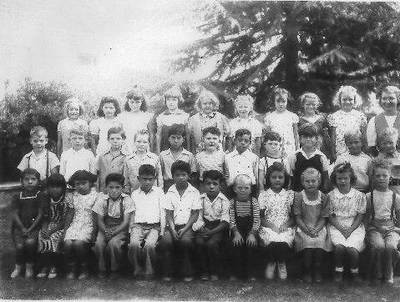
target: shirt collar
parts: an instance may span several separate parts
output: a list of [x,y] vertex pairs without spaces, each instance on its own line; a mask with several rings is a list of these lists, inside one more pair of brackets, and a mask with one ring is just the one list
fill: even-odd
[[306,159],[309,159],[315,156],[316,155],[322,155],[323,153],[318,149],[317,149],[312,153],[310,153],[312,154],[308,156],[302,148],[301,148],[296,152],[300,152]]
[[[136,152],[134,152],[130,154],[128,158],[129,159],[131,159],[137,156]],[[151,158],[151,156],[148,151],[145,155],[146,156],[149,158]]]
[[339,199],[346,198],[350,198],[354,197],[355,193],[356,195],[356,190],[353,188],[351,188],[349,192],[346,194],[341,193],[336,187],[334,190],[335,194]]
[[[125,148],[122,148],[118,151],[120,151],[120,155],[124,155],[126,156],[129,154],[123,149]],[[109,147],[108,151],[105,152],[104,155],[109,154],[111,155],[112,153],[110,148]]]
[[[188,155],[189,155],[189,151],[184,148],[183,148],[181,152],[181,154]],[[168,154],[172,155],[172,152],[170,148],[166,150],[166,154]]]
[[45,157],[46,157],[47,152],[46,151],[48,150],[44,149],[42,153],[38,156],[35,154],[33,150],[26,155],[27,158],[34,158],[39,159]]
[[216,116],[216,112],[214,111],[208,114],[206,114],[202,112],[200,112],[200,114],[202,117],[211,119],[215,117]]
[[112,202],[116,202],[120,200],[124,200],[127,196],[128,198],[128,195],[122,192],[119,198],[116,200],[111,199],[108,194],[103,193],[103,196],[104,200],[110,200]]
[[138,189],[138,192],[141,194],[147,195],[155,191],[155,186],[153,185],[147,193],[142,190],[140,186]]
[[[212,202],[213,204],[216,200],[220,199],[225,200],[227,200],[227,199],[223,193],[221,192],[219,192],[219,193],[216,197]],[[202,193],[200,196],[201,199],[205,199],[211,202],[211,201],[208,196],[207,193]]]
[[267,194],[271,195],[280,196],[284,196],[286,193],[286,191],[283,187],[279,193],[275,193],[272,189],[269,188],[266,192],[267,192]]
[[247,156],[251,153],[248,148],[247,150],[246,150],[242,153],[240,155],[236,149],[232,152],[232,156],[240,156],[249,157]]
[[[174,183],[168,190],[168,192],[170,192],[174,193],[179,194],[178,189],[177,191],[176,186]],[[188,192],[193,192],[198,189],[196,189],[189,183],[188,182],[188,186],[186,190],[185,189],[185,193]]]

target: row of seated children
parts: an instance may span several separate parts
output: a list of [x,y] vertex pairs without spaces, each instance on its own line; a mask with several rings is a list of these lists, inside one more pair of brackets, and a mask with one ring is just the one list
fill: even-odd
[[121,267],[123,256],[123,247],[129,240],[128,257],[134,268],[134,276],[152,278],[154,274],[155,255],[161,257],[163,281],[169,281],[177,269],[186,282],[193,279],[192,255],[200,262],[200,279],[205,280],[217,280],[222,257],[221,246],[225,239],[228,244],[232,280],[243,277],[255,280],[256,252],[261,252],[267,261],[265,272],[266,279],[273,279],[277,270],[279,279],[287,279],[286,262],[294,244],[296,252],[302,252],[304,267],[304,281],[320,282],[324,251],[334,251],[335,281],[343,280],[345,259],[348,259],[352,279],[359,280],[359,254],[365,247],[365,242],[370,248],[370,258],[368,271],[372,280],[382,279],[389,284],[393,283],[393,267],[397,259],[397,248],[399,241],[399,229],[395,223],[400,211],[400,196],[389,189],[391,166],[387,160],[377,159],[372,162],[371,171],[373,191],[365,194],[355,189],[356,176],[350,163],[342,163],[335,166],[331,175],[331,182],[335,188],[326,195],[320,191],[321,174],[317,169],[309,167],[302,172],[300,179],[302,191],[296,193],[287,189],[289,177],[283,164],[277,162],[268,167],[266,175],[266,189],[260,193],[257,200],[252,194],[252,178],[247,174],[238,174],[233,181],[233,195],[230,201],[221,192],[224,176],[216,170],[206,171],[203,175],[203,195],[188,182],[191,172],[188,162],[178,161],[172,164],[171,171],[174,183],[165,195],[160,188],[155,187],[156,172],[153,166],[145,164],[139,167],[139,188],[129,196],[123,193],[124,176],[120,174],[109,174],[106,179],[107,194],[96,192],[93,188],[95,176],[88,171],[80,170],[74,173],[68,181],[76,191],[67,193],[64,177],[56,173],[48,177],[46,194],[39,191],[40,174],[30,167],[22,172],[22,192],[12,200],[12,235],[16,249],[16,266],[10,277],[15,278],[21,274],[25,264],[25,277],[33,277],[34,262],[39,258],[39,277],[57,277],[55,261],[63,251],[67,272],[67,278],[87,279],[90,248],[93,244],[98,260],[99,275],[103,277],[108,269],[114,277]]

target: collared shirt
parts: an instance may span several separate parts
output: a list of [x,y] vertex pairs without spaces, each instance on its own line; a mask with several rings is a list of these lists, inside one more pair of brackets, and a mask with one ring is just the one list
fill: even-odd
[[131,219],[131,223],[142,223],[153,224],[160,223],[162,216],[164,212],[162,208],[162,202],[165,197],[162,189],[158,187],[153,186],[147,194],[140,188],[132,192],[131,197],[133,201],[135,214]]
[[198,170],[200,180],[203,180],[203,173],[206,171],[212,170],[216,170],[224,174],[224,169],[225,153],[221,150],[217,150],[214,152],[201,151],[201,152],[196,154],[197,172]]
[[66,151],[61,154],[60,163],[60,174],[64,175],[65,179],[68,181],[71,176],[78,170],[85,170],[90,172],[96,175],[95,159],[94,154],[89,150],[83,148],[77,151],[72,148]]
[[202,210],[200,210],[199,217],[197,221],[193,224],[192,229],[195,231],[199,230],[205,223],[204,220],[205,219],[209,221],[217,221],[215,220],[226,221],[228,224],[230,221],[229,212],[229,208],[230,204],[228,199],[226,198],[224,194],[220,193],[217,196],[213,201],[210,200],[206,193],[202,193],[200,197],[200,201],[202,205]]
[[244,151],[243,153],[239,154],[237,150],[233,151],[225,156],[225,164],[227,181],[228,185],[232,185],[237,175],[244,174],[248,175],[251,179],[252,185],[257,184],[257,178],[259,161],[259,157],[255,154],[248,150]]
[[61,134],[62,142],[62,150],[63,152],[68,150],[73,147],[72,146],[69,139],[71,129],[79,129],[83,131],[87,132],[89,128],[88,123],[84,120],[80,118],[73,120],[69,119],[71,118],[67,118],[60,121],[57,126],[57,131],[60,136]]
[[[51,170],[60,165],[60,162],[55,154],[45,149],[41,154],[37,155],[32,151],[25,155],[23,157],[17,168],[22,171],[29,167],[37,170],[40,174],[40,179],[42,180],[46,179],[46,175],[50,176]],[[46,174],[46,169],[47,165],[49,167]],[[48,157],[48,164],[47,161],[47,155]]]
[[176,157],[175,157],[170,149],[162,151],[160,154],[160,159],[162,171],[163,176],[164,180],[170,180],[172,179],[171,168],[172,164],[176,161],[180,160],[189,163],[192,173],[196,171],[196,166],[195,159],[193,154],[187,150],[183,148],[183,149],[180,154]]
[[148,152],[142,156],[138,156],[136,152],[135,152],[126,158],[123,170],[123,174],[125,178],[125,190],[131,192],[139,188],[138,174],[140,166],[144,164],[148,164],[153,166],[156,171],[156,186],[163,187],[163,182],[160,161],[158,156],[154,153]]
[[325,154],[324,154],[319,150],[317,149],[309,155],[306,154],[302,148],[298,149],[295,153],[290,155],[288,158],[288,166],[289,170],[288,172],[290,176],[294,176],[293,175],[295,168],[296,160],[296,156],[299,152],[300,153],[304,156],[304,158],[308,160],[312,158],[317,155],[321,155],[321,159],[322,167],[323,171],[328,171],[329,167],[329,162]]
[[[111,199],[107,194],[99,193],[95,203],[92,209],[95,213],[101,216],[105,216],[107,215],[113,218],[120,218],[121,214],[120,202],[122,201],[122,204],[124,215],[134,212],[134,204],[131,198],[127,194],[122,193],[120,197],[116,200]],[[109,200],[108,209],[107,206],[107,200]]]
[[187,184],[189,185],[181,197],[174,184],[171,186],[165,196],[163,207],[167,210],[170,210],[174,212],[174,223],[177,225],[185,225],[188,221],[191,215],[192,210],[202,210],[202,205],[200,201],[200,194],[198,190],[191,185]]
[[[373,195],[374,215],[376,220],[391,220],[391,215],[392,210],[393,196],[394,192],[391,190],[384,192],[373,190]],[[400,196],[396,193],[395,198],[394,210],[399,212],[400,208]],[[367,204],[367,208],[372,212],[371,196],[371,192],[366,194]]]
[[99,172],[99,191],[105,192],[105,179],[108,174],[112,173],[116,173],[123,174],[124,170],[124,164],[127,156],[127,152],[122,149],[117,153],[113,154],[110,150],[105,153],[98,156],[96,163],[96,167]]

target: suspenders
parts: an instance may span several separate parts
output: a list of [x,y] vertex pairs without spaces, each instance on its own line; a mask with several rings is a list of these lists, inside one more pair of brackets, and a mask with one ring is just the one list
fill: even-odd
[[[394,216],[395,204],[396,199],[396,195],[393,191],[392,198],[392,200],[391,211],[390,217],[393,221]],[[372,220],[376,219],[375,218],[375,212],[373,200],[373,190],[371,193],[371,212]]]
[[[50,151],[46,150],[46,181],[49,176],[49,152]],[[28,156],[28,168],[30,168],[30,162],[32,154]]]

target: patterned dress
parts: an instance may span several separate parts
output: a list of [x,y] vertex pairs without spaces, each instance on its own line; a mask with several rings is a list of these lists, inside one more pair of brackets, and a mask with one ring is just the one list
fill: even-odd
[[[270,189],[261,192],[259,196],[260,211],[264,212],[265,219],[270,223],[272,223],[278,228],[289,221],[292,206],[294,198],[294,191],[282,189],[279,193],[276,193]],[[290,227],[285,232],[278,233],[267,227],[260,226],[259,235],[262,242],[267,246],[272,242],[285,242],[291,247],[293,244],[295,234],[295,230]]]

